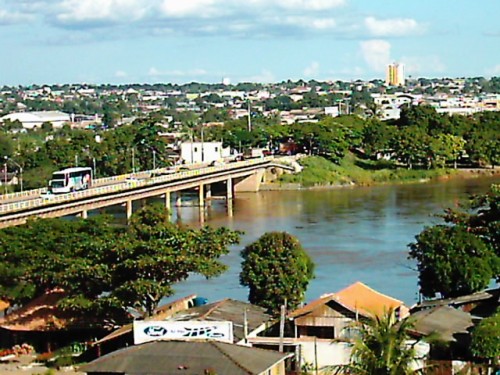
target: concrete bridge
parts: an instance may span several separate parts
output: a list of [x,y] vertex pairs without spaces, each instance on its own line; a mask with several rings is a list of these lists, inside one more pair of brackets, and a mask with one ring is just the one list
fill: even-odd
[[[182,202],[182,191],[194,189],[198,191],[198,203],[200,211],[204,210],[206,201],[212,199],[215,193],[222,194],[227,201],[228,214],[232,216],[232,199],[235,193],[242,192],[254,192],[258,191],[265,174],[266,168],[279,168],[293,170],[290,166],[280,163],[272,157],[263,158],[225,164],[220,166],[208,167],[174,173],[163,174],[166,170],[149,171],[97,180],[97,185],[103,185],[79,192],[41,197],[42,190],[29,191],[21,194],[0,197],[0,228],[24,224],[29,218],[51,218],[77,214],[86,219],[89,211],[116,205],[124,205],[126,209],[127,220],[132,216],[133,201],[159,196],[163,197],[167,209],[171,209],[171,194],[175,193],[175,205],[180,206]],[[199,217],[203,221],[203,214]]]

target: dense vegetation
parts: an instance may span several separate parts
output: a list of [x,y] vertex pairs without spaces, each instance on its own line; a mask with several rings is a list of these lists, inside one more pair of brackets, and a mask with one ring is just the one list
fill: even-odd
[[228,246],[239,242],[239,233],[224,228],[214,229],[207,227],[198,230],[181,227],[171,223],[168,213],[161,206],[148,206],[133,215],[130,225],[126,228],[116,228],[104,217],[72,221],[57,219],[34,220],[22,226],[3,229],[0,235],[0,296],[14,305],[21,305],[53,288],[61,288],[68,294],[60,303],[62,307],[78,313],[102,317],[102,321],[112,321],[120,323],[127,319],[130,308],[147,317],[152,314],[162,298],[173,295],[173,285],[194,273],[200,274],[208,278],[221,274],[227,267],[218,260],[223,255],[228,253]]
[[[410,107],[403,108],[400,121],[382,122],[375,118],[364,119],[358,116],[322,117],[318,122],[287,125],[279,124],[277,118],[254,118],[252,128],[248,128],[247,119],[225,120],[225,126],[205,128],[203,138],[207,141],[223,141],[224,145],[243,151],[253,147],[266,147],[274,151],[290,152],[323,157],[339,166],[334,172],[346,176],[339,170],[343,168],[356,175],[350,180],[366,180],[360,171],[382,169],[369,178],[378,181],[389,181],[407,177],[398,173],[399,169],[435,170],[455,166],[459,163],[470,165],[495,165],[499,163],[500,137],[500,112],[487,112],[471,117],[440,115],[433,108],[424,106]],[[24,170],[23,182],[26,189],[44,186],[50,177],[51,172],[65,166],[95,166],[97,177],[133,172],[132,170],[151,169],[155,158],[157,168],[170,164],[168,148],[172,146],[166,139],[157,136],[163,130],[157,125],[164,120],[163,113],[156,113],[148,117],[135,120],[133,124],[107,129],[79,130],[66,127],[56,131],[48,124],[41,129],[24,134],[11,131],[20,125],[10,122],[3,126],[4,133],[0,135],[0,158],[6,158],[9,171],[18,170],[20,165]],[[179,119],[183,125],[180,129],[187,139],[202,140],[200,120],[194,113],[180,112]],[[345,156],[354,151],[361,160],[355,166]],[[382,155],[390,157],[391,162],[371,162]],[[325,177],[324,183],[337,183],[335,176]],[[305,183],[314,183],[314,179],[303,175]],[[209,109],[204,116],[212,113]]]
[[447,210],[443,216],[447,224],[441,224],[426,228],[416,237],[416,241],[410,245],[410,257],[416,260],[419,273],[419,280],[420,292],[426,297],[434,297],[438,294],[444,297],[454,297],[479,291],[487,287],[491,280],[500,280],[500,190],[498,185],[493,185],[489,193],[472,199],[468,210]]

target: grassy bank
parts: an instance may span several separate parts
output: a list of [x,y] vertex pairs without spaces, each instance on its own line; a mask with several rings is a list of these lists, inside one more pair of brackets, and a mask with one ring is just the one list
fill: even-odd
[[302,172],[292,175],[285,175],[281,176],[279,182],[284,183],[293,183],[300,184],[304,187],[309,187],[331,185],[352,185],[365,186],[383,183],[390,183],[413,182],[431,179],[454,174],[454,170],[445,169],[431,170],[410,170],[402,168],[397,168],[393,163],[385,161],[378,161],[362,160],[357,158],[353,155],[349,153],[339,165],[335,164],[324,158],[315,156],[303,158],[299,162],[304,168]]

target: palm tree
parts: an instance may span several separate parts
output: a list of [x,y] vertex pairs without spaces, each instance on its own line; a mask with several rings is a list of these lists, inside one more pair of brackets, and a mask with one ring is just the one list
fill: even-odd
[[349,364],[345,365],[334,366],[328,370],[335,374],[366,375],[402,375],[419,374],[423,373],[423,368],[416,369],[418,359],[415,346],[418,342],[410,340],[409,331],[412,326],[412,322],[407,319],[400,321],[397,320],[394,310],[391,309],[381,316],[376,316],[359,324],[359,337],[354,341]]

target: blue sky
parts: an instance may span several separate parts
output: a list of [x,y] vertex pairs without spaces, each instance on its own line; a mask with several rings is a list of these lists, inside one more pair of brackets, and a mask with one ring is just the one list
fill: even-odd
[[289,79],[342,80],[384,78],[384,66],[393,60],[405,63],[407,75],[418,77],[500,76],[500,0],[243,0],[0,0],[0,84],[86,83],[185,82],[219,82],[226,76],[233,83],[245,81],[274,82]]

